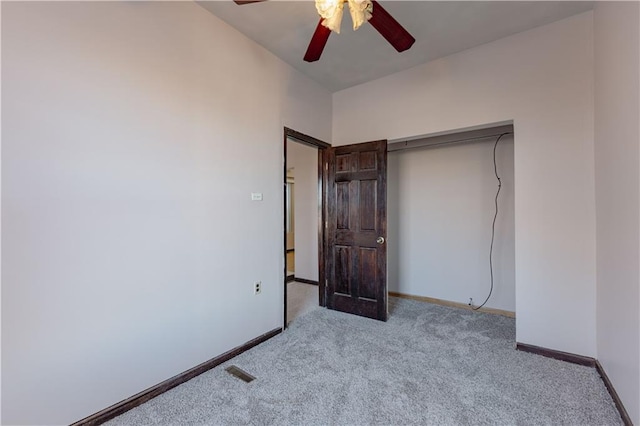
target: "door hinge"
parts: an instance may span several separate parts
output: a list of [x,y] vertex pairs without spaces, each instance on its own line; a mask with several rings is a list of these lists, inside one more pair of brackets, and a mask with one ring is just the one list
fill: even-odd
[[328,229],[328,221],[325,221],[325,229]]
[[329,171],[328,170],[328,163],[329,162],[325,163],[325,170]]

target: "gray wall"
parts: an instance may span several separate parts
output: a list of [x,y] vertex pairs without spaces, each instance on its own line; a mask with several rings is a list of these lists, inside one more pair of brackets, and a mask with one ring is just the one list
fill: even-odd
[[514,155],[516,324],[516,337],[519,342],[590,356],[596,356],[596,266],[593,87],[593,13],[587,12],[443,58],[333,94],[333,145],[380,139],[398,140],[513,121],[515,132]]
[[595,35],[595,152],[597,227],[597,332],[598,358],[617,391],[635,424],[640,424],[640,189],[640,8],[638,2],[597,3],[594,13]]
[[[283,232],[283,126],[330,141],[331,95],[193,2],[17,2],[2,3],[2,424],[68,424],[126,398],[283,324],[283,257],[280,249]],[[262,294],[253,294],[253,281],[262,281]],[[263,193],[264,201],[251,201],[251,192]]]

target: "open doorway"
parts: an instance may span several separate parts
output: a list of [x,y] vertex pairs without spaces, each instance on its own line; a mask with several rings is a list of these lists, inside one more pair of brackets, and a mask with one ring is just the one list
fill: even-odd
[[284,255],[285,259],[284,308],[284,326],[317,306],[324,306],[324,292],[325,288],[323,252],[324,232],[324,211],[323,204],[325,173],[324,162],[325,150],[331,145],[290,129],[285,128],[284,149],[284,180],[285,218]]
[[[331,309],[386,321],[387,315],[386,254],[386,179],[387,141],[383,140],[343,145],[334,148],[325,143],[285,128],[284,149],[284,187],[285,213],[288,208],[292,215],[284,215],[283,257],[285,261],[284,322],[285,326],[296,308],[288,294],[288,287],[300,287],[295,285],[288,286],[287,282],[316,285],[316,281],[303,276],[304,272],[314,274],[317,264],[318,288],[318,305]],[[309,261],[313,256],[305,258],[300,253],[310,245],[300,245],[299,230],[310,231],[310,226],[302,227],[298,206],[314,206],[313,202],[308,200],[310,194],[317,197],[316,218],[307,223],[317,222],[317,262]],[[317,173],[309,182],[317,181],[317,192],[303,190],[300,174],[311,169],[312,156],[308,162],[310,166],[299,170],[292,165],[293,151],[299,143],[317,148]],[[302,261],[312,266],[313,270],[301,270]],[[308,201],[303,202],[300,196],[306,196]]]
[[318,169],[317,165],[318,151],[317,147],[304,144],[288,138],[287,145],[286,207],[287,222],[286,227],[287,311],[287,320],[290,322],[310,311],[319,305],[319,296],[318,229],[317,224],[319,220],[318,191]]

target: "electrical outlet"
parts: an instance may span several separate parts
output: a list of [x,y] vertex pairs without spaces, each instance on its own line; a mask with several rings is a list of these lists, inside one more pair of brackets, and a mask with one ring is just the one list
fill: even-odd
[[261,293],[261,281],[256,281],[254,284],[254,294],[256,294],[256,295]]

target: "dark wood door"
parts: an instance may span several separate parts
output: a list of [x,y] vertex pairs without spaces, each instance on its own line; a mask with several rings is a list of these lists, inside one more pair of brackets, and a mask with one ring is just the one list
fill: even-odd
[[386,185],[387,163],[387,140],[329,148],[327,198],[327,273],[326,306],[331,309],[385,321],[387,317],[386,252]]

